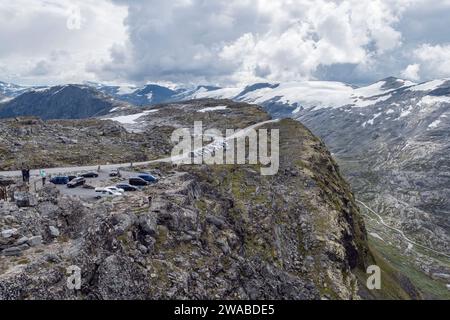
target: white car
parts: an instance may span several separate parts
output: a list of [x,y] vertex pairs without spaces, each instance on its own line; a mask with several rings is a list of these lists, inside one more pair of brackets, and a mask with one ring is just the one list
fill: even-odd
[[100,193],[104,191],[110,191],[118,193],[124,193],[125,191],[125,190],[112,186],[108,187],[103,187],[105,188],[99,187],[95,188],[95,192],[98,193]]
[[103,197],[119,197],[123,196],[123,194],[119,192],[115,192],[110,190],[106,190],[106,189],[102,191],[96,191],[100,194],[96,195],[97,200]]
[[125,193],[125,190],[123,189],[118,188],[114,186],[108,186],[110,187],[105,187],[104,190],[107,190],[118,193]]

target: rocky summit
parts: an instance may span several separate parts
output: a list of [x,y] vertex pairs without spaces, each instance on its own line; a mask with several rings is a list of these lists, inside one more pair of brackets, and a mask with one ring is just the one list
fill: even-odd
[[[401,273],[370,246],[363,218],[349,186],[342,177],[338,166],[323,142],[297,121],[289,119],[273,121],[261,107],[224,100],[198,100],[189,102],[161,105],[139,112],[122,109],[100,119],[65,121],[57,125],[51,121],[13,119],[1,122],[2,132],[14,132],[17,141],[28,140],[33,151],[42,150],[35,146],[46,142],[54,148],[46,148],[48,165],[62,166],[71,163],[71,158],[61,158],[62,149],[76,145],[80,154],[86,153],[85,164],[95,165],[101,161],[131,161],[133,154],[101,152],[112,145],[119,148],[144,142],[150,145],[148,159],[169,154],[174,144],[169,138],[173,129],[193,126],[193,121],[204,121],[209,127],[224,130],[230,128],[240,129],[260,123],[262,129],[279,129],[280,152],[278,173],[272,176],[260,175],[260,164],[226,165],[151,163],[121,169],[123,176],[150,171],[159,181],[119,197],[95,197],[95,190],[71,194],[66,187],[50,185],[33,189],[14,178],[2,178],[0,185],[7,186],[7,200],[0,201],[0,299],[328,299],[423,298],[423,294],[411,281],[409,275]],[[1,166],[14,170],[18,165],[7,155],[14,148],[17,159],[23,158],[33,170],[42,166],[41,159],[27,156],[28,151],[2,135],[5,152],[1,154]],[[381,266],[384,286],[379,291],[366,288],[367,267],[375,264]],[[90,180],[89,185],[105,186],[119,179],[109,177],[104,180]],[[76,142],[54,137],[56,133]],[[81,279],[77,288],[76,273]]]

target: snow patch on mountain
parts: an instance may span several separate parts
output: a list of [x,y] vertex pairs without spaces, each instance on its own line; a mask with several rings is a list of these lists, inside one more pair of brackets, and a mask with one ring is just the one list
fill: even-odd
[[378,113],[374,115],[371,119],[367,121],[362,124],[363,127],[366,127],[366,125],[374,125],[374,123],[375,119],[376,119],[381,116],[382,113]]
[[431,105],[441,103],[450,103],[450,97],[448,96],[424,96],[419,103],[421,105]]
[[412,105],[411,107],[410,105],[406,110],[402,110],[401,114],[400,114],[399,118],[402,118],[407,116],[410,115],[413,109]]
[[118,122],[122,124],[133,124],[137,123],[140,118],[149,114],[152,113],[159,111],[160,110],[155,109],[153,110],[148,110],[141,113],[134,114],[128,115],[120,116],[109,118],[105,118],[105,120],[110,120]]
[[438,127],[441,122],[441,120],[439,119],[434,121],[427,127],[430,129]]
[[408,88],[409,90],[414,91],[430,91],[434,90],[438,88],[450,79],[437,79],[439,80],[434,80],[427,82]]
[[203,113],[208,112],[223,110],[226,110],[227,108],[227,106],[217,106],[215,107],[210,107],[204,108],[200,110],[197,111]]
[[231,88],[216,88],[200,87],[186,95],[191,99],[206,98],[225,99],[229,99],[262,105],[275,103],[295,107],[290,112],[294,114],[299,112],[303,109],[318,110],[324,108],[338,108],[344,106],[350,106],[363,108],[383,102],[391,98],[395,91],[415,86],[415,82],[393,78],[388,78],[365,87],[356,88],[350,85],[344,83],[331,81],[299,81],[276,84],[261,83],[248,86],[244,88],[235,87]]
[[268,101],[274,101],[285,104],[295,104],[304,106],[306,108],[313,108],[317,109],[329,107],[338,107],[352,103],[351,96],[353,89],[351,86],[338,82],[324,81],[304,81],[302,82],[293,82],[283,83],[275,88],[263,88],[259,90],[255,90],[247,93],[240,98],[241,101],[262,104]]
[[223,88],[215,90],[208,90],[208,89],[204,87],[200,87],[199,89],[194,92],[190,94],[190,98],[195,99],[209,98],[220,99],[231,99],[238,95],[238,94],[244,90],[243,88],[234,87],[232,88]]
[[393,87],[386,87],[387,82],[386,80],[382,80],[368,86],[355,89],[353,95],[356,97],[362,97],[366,98],[369,97],[373,97],[386,94],[393,91],[406,87],[414,86],[415,83],[405,80],[400,79],[396,79],[397,86]]

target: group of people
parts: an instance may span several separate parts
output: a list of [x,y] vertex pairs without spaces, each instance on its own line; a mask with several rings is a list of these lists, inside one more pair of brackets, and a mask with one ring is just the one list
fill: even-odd
[[[29,184],[30,182],[30,170],[28,167],[21,170],[23,182]],[[39,174],[42,180],[42,185],[44,186],[46,182],[47,175],[45,171],[46,170],[41,169],[39,172]]]

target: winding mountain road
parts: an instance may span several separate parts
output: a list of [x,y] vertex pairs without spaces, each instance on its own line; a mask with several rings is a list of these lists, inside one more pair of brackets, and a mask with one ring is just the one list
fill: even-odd
[[[176,156],[173,156],[142,162],[125,163],[115,164],[102,164],[83,166],[48,168],[42,168],[46,173],[48,175],[60,175],[74,173],[78,172],[97,171],[98,167],[100,166],[102,170],[110,171],[112,170],[136,166],[145,166],[157,163],[176,163],[191,156],[191,152],[190,152]],[[258,123],[255,124],[237,131],[234,134],[222,139],[223,143],[224,142],[241,137],[247,134],[249,130],[255,129],[266,124],[278,122],[279,118]],[[23,175],[19,169],[15,171],[0,171],[0,176],[7,177],[20,177]],[[200,151],[211,150],[211,146],[215,147],[214,145],[216,141],[215,141],[210,144],[192,151],[192,152],[196,153]],[[39,169],[30,170],[30,177],[39,177]]]
[[450,259],[450,255],[447,254],[433,249],[429,247],[425,246],[410,239],[405,235],[403,231],[397,228],[391,226],[387,224],[384,220],[381,215],[380,215],[363,202],[359,200],[355,200],[364,207],[370,212],[376,216],[380,224],[400,234],[402,238],[410,244],[430,251],[436,254],[444,256]]

